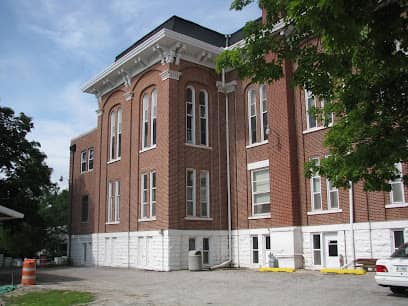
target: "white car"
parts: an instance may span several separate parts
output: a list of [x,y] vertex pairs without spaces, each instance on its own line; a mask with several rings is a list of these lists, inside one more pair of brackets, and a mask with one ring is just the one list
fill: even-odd
[[390,258],[377,260],[376,265],[376,271],[375,280],[380,286],[389,287],[393,293],[402,294],[408,291],[408,243],[405,243],[398,248],[391,256]]

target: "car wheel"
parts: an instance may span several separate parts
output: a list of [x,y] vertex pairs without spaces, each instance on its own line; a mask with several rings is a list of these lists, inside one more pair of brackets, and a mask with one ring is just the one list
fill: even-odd
[[396,287],[392,286],[391,288],[390,286],[390,290],[395,294],[404,294],[405,292],[405,288],[403,287]]

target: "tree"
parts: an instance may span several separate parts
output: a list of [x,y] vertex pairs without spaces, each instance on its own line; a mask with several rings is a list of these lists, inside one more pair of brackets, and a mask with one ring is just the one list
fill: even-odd
[[51,170],[45,163],[46,155],[40,151],[40,144],[36,142],[27,140],[26,137],[33,127],[32,119],[22,113],[16,117],[13,110],[9,108],[0,106],[0,204],[25,214],[24,220],[12,220],[1,224],[0,231],[0,248],[6,251],[13,256],[31,256],[37,251],[41,250],[47,238],[47,225],[40,213],[40,201],[43,196],[53,185],[50,181]]
[[[327,120],[333,111],[336,115],[335,123],[326,135],[324,144],[331,154],[318,166],[310,162],[305,165],[306,177],[316,171],[332,180],[337,187],[349,187],[349,181],[354,182],[363,181],[365,190],[390,190],[389,180],[399,177],[394,164],[408,161],[408,100],[407,96],[408,80],[408,18],[407,13],[408,1],[386,0],[345,1],[337,0],[259,0],[259,5],[264,11],[263,22],[249,22],[245,27],[245,45],[241,48],[225,51],[217,59],[217,70],[233,66],[242,78],[249,78],[256,82],[272,82],[283,77],[282,64],[287,61],[293,63],[294,69],[292,84],[309,90],[316,96],[323,98],[326,102],[323,110],[315,109],[311,111],[317,116]],[[231,9],[240,10],[254,1],[250,0],[233,0]],[[408,184],[408,176],[404,175],[404,182]]]

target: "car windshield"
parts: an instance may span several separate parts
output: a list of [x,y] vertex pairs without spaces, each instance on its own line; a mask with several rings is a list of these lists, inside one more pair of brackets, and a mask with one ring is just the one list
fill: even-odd
[[390,256],[393,257],[408,257],[408,243],[406,243],[402,245]]

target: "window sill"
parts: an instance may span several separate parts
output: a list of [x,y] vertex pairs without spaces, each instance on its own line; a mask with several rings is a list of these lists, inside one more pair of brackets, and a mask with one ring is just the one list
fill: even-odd
[[212,150],[212,147],[204,145],[201,145],[186,143],[183,144],[186,146],[197,148],[209,150]]
[[254,143],[246,146],[247,149],[259,146],[266,144],[268,144],[268,140],[265,140],[265,141]]
[[408,203],[393,203],[385,205],[385,208],[397,208],[408,207]]
[[113,159],[108,161],[107,164],[111,164],[117,162],[121,160],[120,156],[119,158]]
[[155,149],[157,146],[158,145],[154,145],[149,147],[143,148],[143,149],[138,152],[141,153]]
[[112,222],[107,222],[104,224],[109,225],[115,225],[120,224],[120,221],[110,221]]
[[323,126],[321,126],[314,128],[307,129],[302,132],[303,134],[307,134],[323,130],[331,127],[332,125],[327,126],[329,127]]
[[341,213],[342,211],[342,209],[330,209],[328,210],[319,210],[307,212],[307,215],[319,215],[326,214]]
[[149,218],[142,218],[138,219],[138,222],[147,222],[156,221],[157,219],[156,217],[153,217]]
[[271,214],[269,213],[265,214],[261,214],[248,217],[248,220],[252,220],[261,219],[271,218]]
[[187,216],[183,218],[186,220],[191,221],[213,221],[213,218],[209,217],[201,217],[191,216]]

